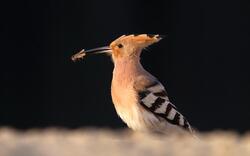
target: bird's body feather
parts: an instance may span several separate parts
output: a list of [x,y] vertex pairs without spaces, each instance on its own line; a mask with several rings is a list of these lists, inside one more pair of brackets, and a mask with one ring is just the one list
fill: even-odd
[[183,129],[187,129],[191,131],[191,127],[183,115],[177,111],[176,107],[170,102],[164,87],[158,80],[144,69],[138,60],[129,58],[131,59],[124,59],[114,62],[115,66],[113,73],[112,85],[111,90],[112,95],[112,99],[118,114],[125,123],[131,128],[135,130],[146,131],[153,131],[167,133],[172,130],[177,131],[175,130],[182,131]]

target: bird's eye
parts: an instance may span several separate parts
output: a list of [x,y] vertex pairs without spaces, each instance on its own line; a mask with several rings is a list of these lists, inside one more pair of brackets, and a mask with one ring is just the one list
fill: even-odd
[[116,45],[120,48],[122,48],[124,46],[121,44]]

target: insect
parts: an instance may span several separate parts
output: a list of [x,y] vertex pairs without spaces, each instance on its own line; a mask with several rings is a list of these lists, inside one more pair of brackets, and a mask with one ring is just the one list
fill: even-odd
[[71,57],[72,61],[74,61],[74,62],[79,60],[83,59],[83,58],[86,54],[84,49],[81,50],[81,51]]
[[111,90],[112,100],[118,115],[130,128],[134,130],[159,132],[164,133],[168,133],[171,131],[185,131],[193,132],[192,128],[187,120],[170,101],[163,85],[156,78],[143,68],[140,62],[140,57],[142,50],[154,43],[159,42],[163,37],[159,35],[143,34],[137,35],[131,34],[133,35],[124,35],[115,40],[108,46],[93,49],[85,51],[83,50],[72,56],[72,60],[75,61],[92,54],[103,53],[108,53],[112,58],[114,65]]

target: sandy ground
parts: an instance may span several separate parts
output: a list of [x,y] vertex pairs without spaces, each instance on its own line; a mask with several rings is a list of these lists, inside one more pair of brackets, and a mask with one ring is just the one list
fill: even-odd
[[96,129],[91,128],[74,130],[52,129],[54,128],[39,130],[30,130],[23,132],[8,128],[0,128],[0,156],[93,156],[152,156],[227,156],[250,156],[250,134],[240,135],[230,132],[213,132],[199,135],[199,140],[193,138],[189,136],[179,135],[164,136],[144,134],[142,133],[135,133],[128,130],[118,130]]

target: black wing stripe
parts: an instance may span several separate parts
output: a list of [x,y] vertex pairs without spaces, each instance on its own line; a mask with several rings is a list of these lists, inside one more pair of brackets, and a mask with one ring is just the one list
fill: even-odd
[[153,82],[153,83],[147,86],[146,87],[146,88],[150,88],[155,86],[160,84],[156,81]]
[[147,90],[139,92],[140,101],[141,100],[145,98],[145,97],[151,93],[150,91]]
[[190,129],[188,128],[190,127],[188,122],[184,117],[184,126],[182,126],[186,129]]
[[159,96],[155,101],[150,108],[151,111],[155,111],[157,108],[161,108],[160,107],[165,101],[165,99],[160,98]]
[[162,90],[162,91],[154,93],[152,93],[156,96],[159,96],[164,97],[168,96],[166,91],[164,90]]
[[172,105],[169,103],[168,102],[166,109],[165,113],[164,113],[166,116],[167,117],[169,113],[172,109]]
[[180,125],[179,120],[180,122],[180,114],[178,113],[176,113],[173,120],[172,120],[175,125]]

